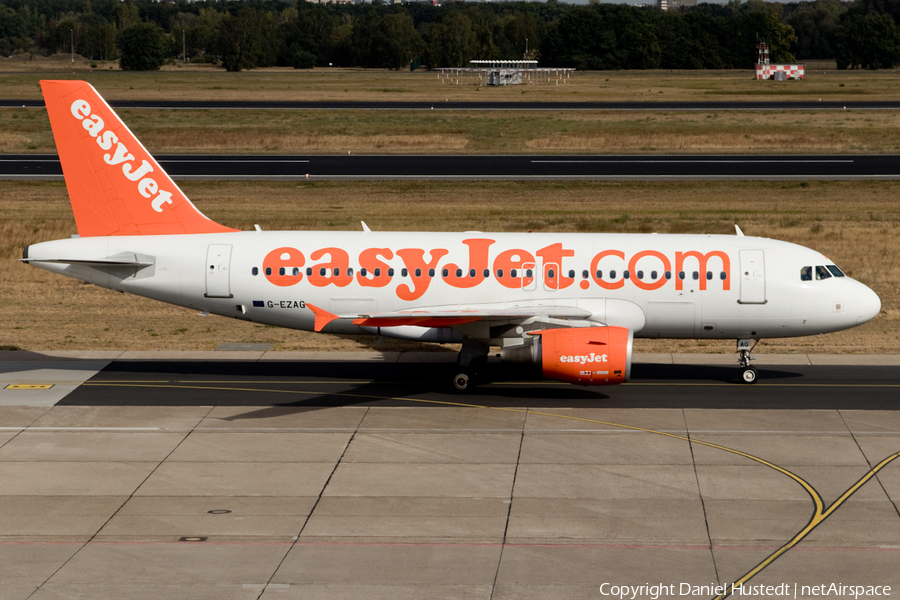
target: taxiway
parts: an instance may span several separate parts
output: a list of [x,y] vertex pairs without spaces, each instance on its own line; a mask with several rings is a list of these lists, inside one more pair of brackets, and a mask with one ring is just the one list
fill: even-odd
[[134,597],[207,598],[598,598],[613,585],[732,583],[886,585],[900,591],[900,512],[900,429],[898,357],[760,356],[761,382],[753,387],[734,383],[733,356],[654,355],[641,357],[632,384],[602,390],[498,378],[468,397],[444,393],[437,376],[454,368],[443,355],[393,354],[323,355],[257,352],[152,355],[148,353],[14,353],[0,355],[0,594],[11,599]]
[[[488,155],[160,155],[156,157],[162,167],[175,179],[248,180],[361,180],[399,179],[420,180],[698,180],[879,180],[900,178],[900,158],[896,155]],[[22,154],[18,155],[0,155],[0,179],[63,179],[62,170],[57,155]]]

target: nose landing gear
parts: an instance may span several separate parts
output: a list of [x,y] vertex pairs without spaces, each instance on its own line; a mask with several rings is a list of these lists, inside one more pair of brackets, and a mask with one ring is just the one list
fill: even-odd
[[750,365],[750,361],[757,357],[751,355],[752,351],[758,343],[759,340],[747,339],[740,339],[736,341],[739,354],[738,363],[741,370],[741,379],[744,384],[752,384],[756,382],[758,378],[758,373],[756,369]]

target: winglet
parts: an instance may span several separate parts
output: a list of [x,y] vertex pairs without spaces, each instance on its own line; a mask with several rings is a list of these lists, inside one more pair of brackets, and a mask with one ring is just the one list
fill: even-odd
[[315,314],[315,321],[314,328],[315,332],[321,332],[324,327],[334,320],[338,318],[337,316],[320,308],[306,302],[306,306]]
[[742,237],[744,236],[744,234],[740,228],[736,223],[735,225],[736,235]]
[[40,81],[79,234],[83,237],[104,236],[220,233],[237,231],[210,220],[195,207],[93,87],[85,81]]
[[361,224],[364,232],[366,233],[370,233],[371,231],[370,229],[365,222],[366,221],[361,221]]

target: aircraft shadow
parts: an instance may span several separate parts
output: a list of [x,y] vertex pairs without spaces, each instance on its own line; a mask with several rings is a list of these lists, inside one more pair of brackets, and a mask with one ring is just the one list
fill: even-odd
[[[516,365],[489,364],[482,371],[481,383],[467,394],[453,393],[449,382],[459,367],[446,363],[304,362],[116,361],[68,396],[60,404],[79,405],[256,406],[278,407],[296,412],[343,406],[448,406],[471,405],[494,407],[594,408],[896,409],[896,386],[869,386],[860,391],[848,389],[853,381],[865,383],[867,374],[885,381],[897,379],[896,371],[870,367],[858,380],[855,368],[800,366],[760,368],[760,385],[740,385],[737,367],[693,365],[635,364],[631,384],[611,387],[585,387],[544,380],[536,370]],[[251,411],[246,418],[259,418],[260,411]]]

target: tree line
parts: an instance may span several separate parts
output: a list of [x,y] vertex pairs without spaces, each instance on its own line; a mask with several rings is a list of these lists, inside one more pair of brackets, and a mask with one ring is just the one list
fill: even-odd
[[137,0],[0,0],[0,54],[50,54],[73,51],[90,60],[120,59],[123,69],[154,69],[173,59],[218,63],[230,71],[271,66],[355,66],[399,69],[467,66],[470,59],[539,59],[542,65],[592,70],[615,69],[750,69],[757,60],[756,42],[767,41],[772,62],[792,62],[807,59],[835,59],[839,68],[889,68],[900,64],[900,0],[819,0],[790,3],[731,0],[726,4],[702,4],[670,11],[594,1],[587,5],[546,2],[445,2],[439,7],[426,2],[345,4],[315,4],[299,0],[205,0],[200,2]]

